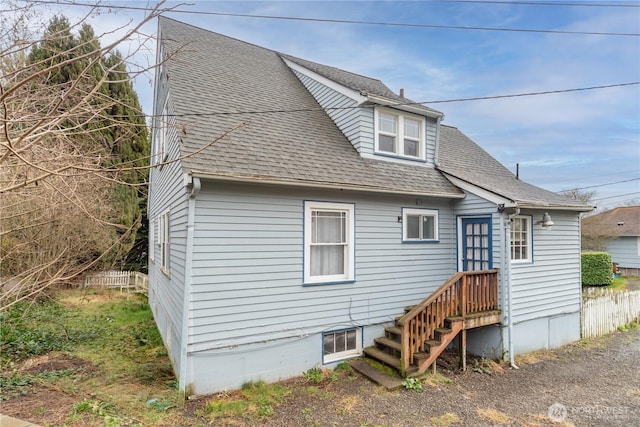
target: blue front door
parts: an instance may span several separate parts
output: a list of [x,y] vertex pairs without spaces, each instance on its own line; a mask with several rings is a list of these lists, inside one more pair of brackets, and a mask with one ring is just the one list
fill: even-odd
[[484,218],[462,218],[462,271],[468,271],[486,270],[492,268],[491,217]]

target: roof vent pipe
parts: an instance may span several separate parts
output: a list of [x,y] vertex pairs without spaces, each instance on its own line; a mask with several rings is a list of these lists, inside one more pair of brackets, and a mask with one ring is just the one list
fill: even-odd
[[404,88],[401,88],[399,92],[399,96],[403,98],[404,98]]

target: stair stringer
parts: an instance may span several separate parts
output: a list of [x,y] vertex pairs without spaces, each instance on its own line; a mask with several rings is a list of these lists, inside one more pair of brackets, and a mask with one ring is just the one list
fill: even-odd
[[442,335],[440,339],[440,344],[434,346],[430,346],[428,353],[418,353],[414,355],[414,362],[417,366],[417,370],[407,372],[407,377],[416,377],[421,375],[432,365],[458,334],[460,332],[464,329],[464,321],[459,320],[457,321],[452,321],[449,328],[451,332]]

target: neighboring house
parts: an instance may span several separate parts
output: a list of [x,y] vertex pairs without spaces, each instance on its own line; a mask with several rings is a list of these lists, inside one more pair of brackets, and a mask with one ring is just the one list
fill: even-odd
[[[172,20],[160,17],[158,57],[163,62],[157,71],[148,214],[150,219],[149,301],[183,391],[194,395],[238,387],[252,379],[271,381],[297,375],[315,366],[330,367],[347,358],[381,351],[380,357],[409,375],[433,362],[437,342],[445,346],[459,333],[458,341],[477,354],[500,356],[559,346],[580,338],[580,215],[591,207],[518,180],[513,174],[456,128],[441,124],[444,114],[392,93],[381,81],[283,54]],[[540,223],[547,212],[555,225],[545,227]],[[407,314],[404,307],[419,304]],[[465,315],[478,311],[476,319]]]
[[615,208],[605,212],[587,217],[583,219],[583,232],[590,232],[601,235],[605,242],[606,250],[611,256],[613,262],[617,264],[623,275],[638,275],[640,272],[640,206],[623,207]]

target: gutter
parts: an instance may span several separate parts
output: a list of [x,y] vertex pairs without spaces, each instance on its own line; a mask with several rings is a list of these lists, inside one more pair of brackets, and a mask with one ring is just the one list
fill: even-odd
[[190,300],[192,276],[193,250],[195,223],[195,218],[196,198],[200,191],[201,187],[201,183],[199,177],[191,177],[185,176],[184,180],[186,188],[189,190],[187,202],[187,229],[184,278],[183,301],[180,354],[179,379],[179,391],[185,395],[187,386],[186,381],[188,368],[187,358],[187,354],[189,334],[189,320]]
[[226,182],[288,186],[307,188],[332,189],[341,191],[346,190],[384,194],[409,195],[427,197],[462,199],[466,197],[464,193],[432,193],[410,190],[398,190],[359,186],[360,185],[332,183],[321,183],[283,179],[264,178],[245,176],[236,176],[225,174],[225,175],[202,171],[192,170],[191,175],[196,178]]
[[419,103],[413,102],[409,100],[405,103],[387,98],[369,94],[366,94],[367,101],[371,102],[377,105],[384,107],[392,108],[425,116],[433,118],[439,118],[444,116],[443,113],[429,108]]

